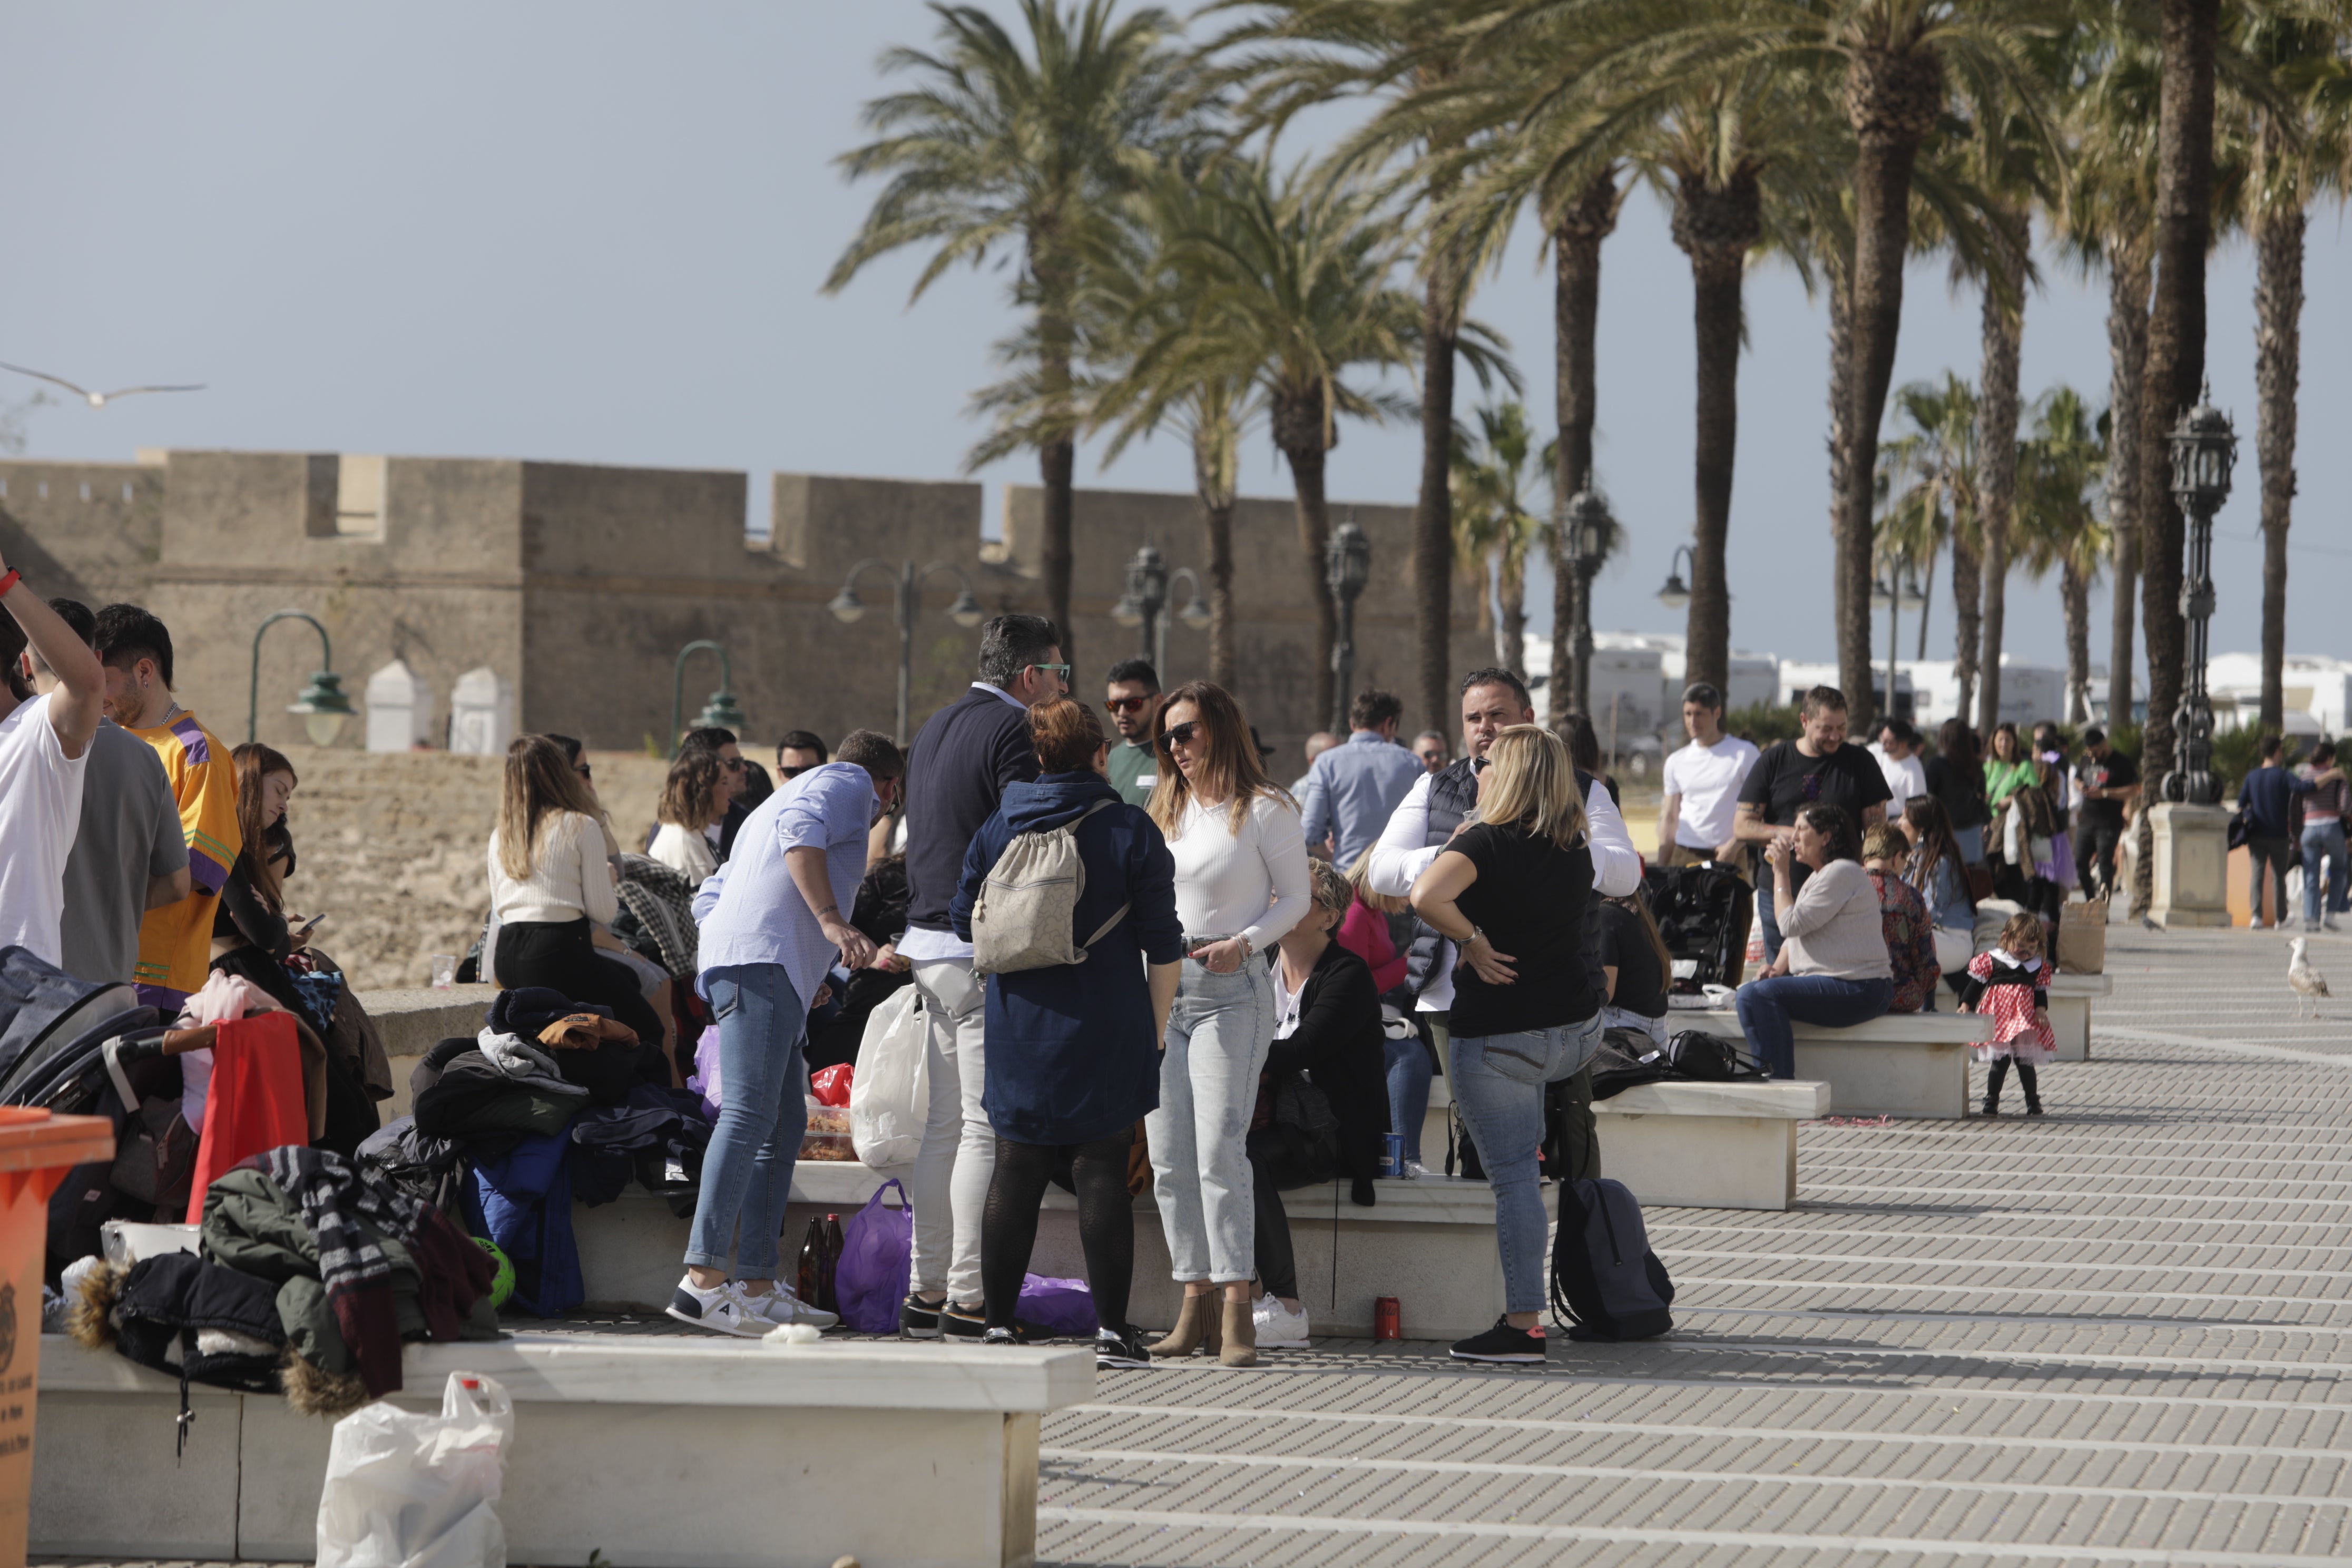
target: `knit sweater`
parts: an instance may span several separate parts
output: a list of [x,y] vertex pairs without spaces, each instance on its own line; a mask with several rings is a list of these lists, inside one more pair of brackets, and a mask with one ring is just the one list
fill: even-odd
[[498,832],[491,834],[487,856],[492,903],[501,923],[565,923],[584,918],[608,925],[618,910],[603,831],[594,820],[582,813],[565,812],[542,820],[531,876],[519,880],[509,876],[501,863]]
[[1790,975],[1812,975],[1851,980],[1892,979],[1892,968],[1885,941],[1877,890],[1866,870],[1857,861],[1838,858],[1814,871],[1796,895],[1790,912],[1780,920]]

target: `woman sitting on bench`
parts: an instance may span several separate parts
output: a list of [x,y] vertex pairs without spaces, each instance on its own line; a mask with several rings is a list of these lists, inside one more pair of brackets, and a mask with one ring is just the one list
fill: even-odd
[[[1843,1028],[1885,1015],[1893,998],[1892,970],[1876,889],[1859,860],[1860,839],[1853,816],[1838,806],[1815,803],[1801,809],[1792,830],[1768,844],[1765,856],[1772,868],[1776,918],[1785,942],[1779,958],[1763,977],[1741,986],[1736,994],[1737,1011],[1744,1032],[1772,1077],[1794,1079],[1792,1020]],[[1791,894],[1791,860],[1811,869],[1801,890]]]

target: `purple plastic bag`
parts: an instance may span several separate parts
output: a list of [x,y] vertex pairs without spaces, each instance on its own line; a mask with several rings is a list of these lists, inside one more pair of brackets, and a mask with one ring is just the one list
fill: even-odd
[[686,1087],[699,1095],[708,1118],[715,1121],[719,1114],[723,1086],[721,1080],[719,1056],[719,1032],[716,1024],[706,1026],[697,1043],[695,1056],[697,1072],[687,1079]]
[[1016,1313],[1021,1320],[1046,1326],[1063,1336],[1092,1338],[1097,1330],[1096,1310],[1087,1283],[1078,1279],[1048,1278],[1026,1273]]
[[[884,1184],[857,1213],[845,1224],[843,1250],[835,1270],[835,1291],[845,1325],[863,1333],[889,1333],[898,1330],[899,1309],[910,1288],[912,1226],[911,1204],[900,1181],[894,1179]],[[898,1190],[900,1207],[885,1206],[883,1197],[892,1187]]]

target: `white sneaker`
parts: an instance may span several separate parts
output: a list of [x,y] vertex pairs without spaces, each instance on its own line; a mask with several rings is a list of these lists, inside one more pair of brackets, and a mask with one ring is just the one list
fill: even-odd
[[1430,1174],[1427,1167],[1419,1161],[1408,1160],[1403,1163],[1403,1179],[1412,1180],[1427,1179]]
[[1308,1342],[1308,1319],[1303,1306],[1295,1313],[1285,1308],[1278,1298],[1267,1294],[1253,1304],[1253,1315],[1256,1343],[1260,1346],[1303,1347]]
[[765,1334],[774,1324],[753,1310],[734,1281],[725,1281],[707,1290],[694,1287],[689,1277],[681,1280],[666,1312],[672,1318],[696,1327],[739,1337],[757,1337]]
[[793,1289],[778,1281],[768,1293],[760,1296],[741,1295],[746,1308],[767,1324],[777,1326],[796,1323],[807,1324],[821,1330],[835,1326],[840,1321],[838,1315],[812,1306],[800,1300]]
[[2329,912],[2324,918],[2324,929],[2329,931],[2337,931],[2341,930],[2337,917],[2334,912]]

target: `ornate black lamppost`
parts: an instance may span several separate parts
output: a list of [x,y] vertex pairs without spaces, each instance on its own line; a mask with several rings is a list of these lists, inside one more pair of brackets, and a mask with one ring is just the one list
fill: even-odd
[[1339,609],[1339,633],[1331,654],[1336,682],[1328,727],[1335,735],[1346,733],[1354,658],[1352,628],[1354,605],[1369,581],[1371,549],[1368,536],[1351,518],[1334,530],[1328,540],[1325,553],[1326,581]]
[[2211,805],[2220,802],[2220,784],[2211,771],[2213,721],[2207,686],[2210,619],[2217,603],[2210,573],[2212,519],[2230,494],[2237,438],[2230,417],[2210,405],[2210,382],[2201,390],[2199,405],[2183,415],[2169,436],[2172,492],[2187,521],[2187,559],[2179,602],[2186,630],[2182,696],[2174,714],[2174,767],[2163,779],[2161,795],[2171,802]]
[[954,574],[962,589],[946,613],[956,625],[968,628],[981,625],[986,616],[968,575],[951,563],[934,563],[921,567],[909,559],[895,566],[880,559],[868,558],[855,563],[828,609],[842,624],[853,624],[864,616],[866,605],[856,591],[856,580],[869,568],[877,568],[894,576],[895,607],[900,645],[897,685],[895,742],[902,748],[907,744],[913,653],[913,627],[919,610],[922,584],[932,574],[943,572]]
[[1189,580],[1192,596],[1176,616],[1195,630],[1206,626],[1211,618],[1210,609],[1202,597],[1198,574],[1190,568],[1179,568],[1171,574],[1158,547],[1145,543],[1128,564],[1125,593],[1110,611],[1112,617],[1124,626],[1141,629],[1139,652],[1151,662],[1162,683],[1170,681],[1166,663],[1166,610],[1172,584]]

